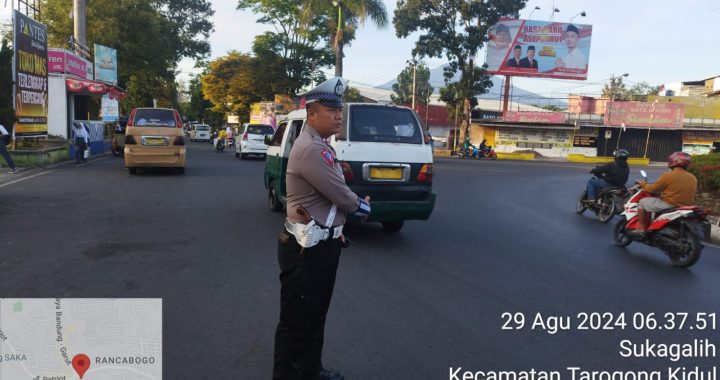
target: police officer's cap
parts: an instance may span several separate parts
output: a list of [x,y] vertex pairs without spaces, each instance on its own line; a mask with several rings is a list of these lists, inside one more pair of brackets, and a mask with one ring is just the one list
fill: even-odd
[[342,96],[346,87],[346,82],[343,78],[337,77],[333,77],[320,84],[314,88],[306,92],[298,95],[305,98],[305,104],[315,103],[319,103],[326,107],[333,108],[342,108]]

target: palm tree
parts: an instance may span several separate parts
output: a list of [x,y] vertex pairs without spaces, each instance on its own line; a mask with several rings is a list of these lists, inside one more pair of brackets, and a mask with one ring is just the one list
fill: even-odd
[[341,77],[343,72],[343,52],[344,46],[354,39],[356,30],[358,25],[364,25],[365,20],[369,18],[378,28],[385,28],[388,24],[388,16],[384,3],[380,0],[305,0],[303,14],[303,19],[306,23],[313,19],[316,14],[332,14],[337,7],[337,18],[329,17],[328,27],[329,39],[329,43],[332,44],[335,55],[335,76]]

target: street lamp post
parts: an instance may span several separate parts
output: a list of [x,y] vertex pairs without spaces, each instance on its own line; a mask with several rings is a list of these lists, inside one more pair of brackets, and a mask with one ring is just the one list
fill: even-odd
[[561,11],[557,8],[553,7],[553,10],[550,17],[550,21],[553,21],[554,15],[554,14],[559,12]]
[[536,10],[540,10],[541,8],[539,6],[535,6],[535,8],[533,9],[528,17],[528,19],[531,19],[532,15]]
[[572,23],[572,20],[577,17],[579,16],[584,17],[586,17],[586,13],[585,11],[581,11],[581,12],[572,17],[571,17],[569,22]]

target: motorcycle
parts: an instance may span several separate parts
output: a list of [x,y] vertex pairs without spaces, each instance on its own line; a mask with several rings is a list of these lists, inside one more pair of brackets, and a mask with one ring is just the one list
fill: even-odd
[[[625,205],[623,217],[614,227],[614,243],[621,247],[625,247],[634,241],[661,249],[668,255],[673,265],[686,268],[691,266],[697,262],[704,247],[701,242],[704,235],[704,224],[708,223],[707,218],[708,211],[698,206],[684,206],[661,211],[650,215],[651,222],[646,235],[632,234],[641,227],[637,218],[639,201],[644,198],[654,196],[635,185],[631,190],[632,195]],[[643,178],[647,178],[645,171],[641,171]]]
[[495,160],[497,159],[497,155],[492,147],[493,146],[487,146],[487,148],[479,151],[479,155],[475,158],[490,158],[491,160]]
[[224,152],[225,146],[223,139],[216,138],[214,143],[216,152]]
[[586,200],[587,196],[587,189],[582,192],[577,202],[576,212],[581,215],[585,210],[589,209],[596,214],[598,221],[605,223],[609,222],[615,215],[620,215],[623,211],[623,206],[629,197],[630,193],[625,187],[607,187],[600,190],[596,198],[596,202],[589,202]]
[[474,146],[470,145],[471,146],[463,148],[458,152],[458,156],[463,159],[467,157],[472,158],[478,159],[483,158],[489,158],[492,160],[497,160],[497,155],[492,147],[490,146],[482,150]]

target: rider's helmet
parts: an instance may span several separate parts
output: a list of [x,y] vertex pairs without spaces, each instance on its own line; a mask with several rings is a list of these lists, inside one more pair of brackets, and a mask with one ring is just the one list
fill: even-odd
[[669,156],[668,161],[668,167],[671,169],[675,167],[681,167],[687,169],[691,162],[691,157],[688,153],[682,152],[675,152]]
[[615,159],[619,159],[626,160],[628,159],[630,155],[628,151],[624,149],[617,149],[613,154]]

